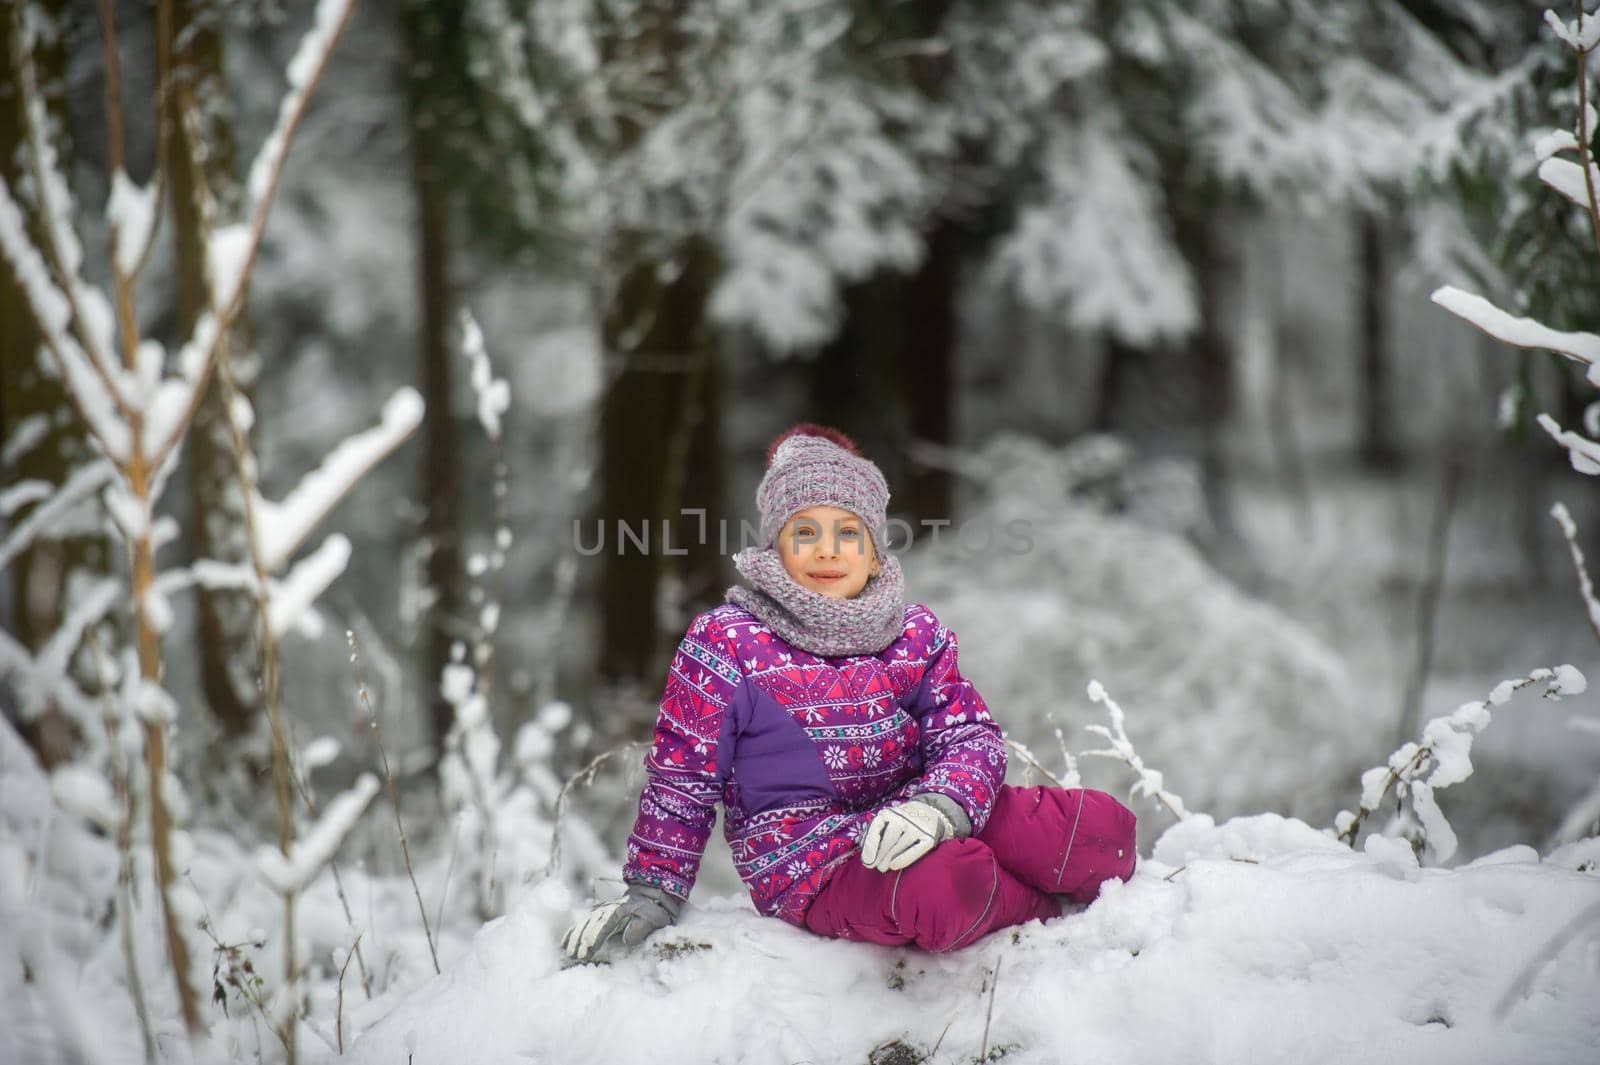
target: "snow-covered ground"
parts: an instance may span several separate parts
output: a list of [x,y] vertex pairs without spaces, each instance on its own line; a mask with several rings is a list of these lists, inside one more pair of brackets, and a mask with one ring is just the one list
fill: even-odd
[[1051,922],[1004,930],[949,956],[826,940],[758,915],[743,897],[695,898],[683,921],[616,965],[564,968],[555,943],[573,902],[559,887],[533,892],[505,918],[488,924],[446,973],[396,1000],[379,1000],[350,1015],[358,1027],[371,1026],[340,1060],[356,1063],[476,1063],[971,1062],[983,1051],[1014,1063],[1040,1063],[1449,1062],[1580,1064],[1600,1060],[1600,843],[1586,839],[1541,859],[1530,847],[1512,847],[1454,870],[1419,868],[1408,845],[1376,836],[1358,853],[1297,821],[1267,814],[1215,824],[1202,815],[1169,828],[1127,885],[1112,882],[1094,904]]

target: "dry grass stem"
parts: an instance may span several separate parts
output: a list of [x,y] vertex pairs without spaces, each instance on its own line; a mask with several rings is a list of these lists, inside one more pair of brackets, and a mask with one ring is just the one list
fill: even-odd
[[361,666],[354,632],[347,630],[347,641],[350,651],[350,661],[357,675],[359,697],[368,717],[370,730],[376,742],[387,792],[394,815],[404,864],[418,907],[436,975],[441,972],[435,944],[427,914],[415,876],[396,786],[381,735],[381,729]]
[[650,745],[639,740],[612,748],[599,754],[566,781],[558,794],[553,813],[552,836],[550,856],[543,874],[547,877],[553,876],[559,867],[561,823],[569,794],[577,786],[589,786],[600,767],[613,758],[637,753],[647,749]]

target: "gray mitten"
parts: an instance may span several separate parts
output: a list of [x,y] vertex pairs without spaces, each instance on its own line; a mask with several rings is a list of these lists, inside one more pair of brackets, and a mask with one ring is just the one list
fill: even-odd
[[618,900],[597,905],[565,934],[561,948],[571,958],[580,962],[609,962],[631,950],[654,932],[676,922],[684,901],[652,885],[629,883],[626,893]]

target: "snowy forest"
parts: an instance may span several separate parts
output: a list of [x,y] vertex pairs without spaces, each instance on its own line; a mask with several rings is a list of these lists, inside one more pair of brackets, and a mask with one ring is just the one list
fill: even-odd
[[[1594,159],[1600,16],[1518,0],[877,0],[0,0],[0,1063],[675,1063],[1600,1062],[1600,705],[1586,683],[1600,668],[1600,166]],[[1006,732],[1009,782],[1104,788],[1139,814],[1139,868],[1085,906],[942,953],[825,939],[757,914],[717,833],[680,921],[611,965],[571,965],[561,935],[594,901],[616,897],[658,703],[683,630],[734,586],[770,439],[802,419],[841,428],[884,470],[906,593],[961,636],[961,668]]]

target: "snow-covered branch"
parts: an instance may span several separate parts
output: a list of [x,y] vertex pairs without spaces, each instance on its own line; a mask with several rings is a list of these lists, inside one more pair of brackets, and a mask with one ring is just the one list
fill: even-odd
[[104,364],[87,353],[70,330],[75,317],[72,301],[52,280],[43,259],[27,235],[26,221],[6,182],[0,178],[0,252],[8,260],[31,309],[43,339],[92,436],[115,463],[126,462],[130,447],[130,437],[120,410],[121,401]]
[[379,781],[371,773],[360,775],[353,787],[329,803],[321,818],[310,830],[294,843],[287,856],[272,847],[259,848],[256,855],[256,866],[265,881],[281,895],[300,894],[330,861],[379,790]]
[[[1589,204],[1584,168],[1580,164],[1567,160],[1552,157],[1544,159],[1538,166],[1537,175],[1541,181],[1577,206],[1587,211]],[[1592,162],[1589,166],[1589,179],[1595,179],[1600,173]],[[1572,141],[1572,147],[1576,148],[1576,140],[1567,134]]]
[[1391,754],[1385,763],[1363,772],[1361,801],[1358,811],[1340,810],[1333,826],[1342,840],[1353,846],[1364,820],[1377,810],[1391,790],[1410,800],[1421,827],[1424,842],[1436,863],[1447,861],[1457,851],[1457,837],[1437,802],[1434,792],[1467,779],[1473,771],[1470,755],[1473,737],[1491,723],[1490,707],[1504,705],[1518,690],[1543,681],[1546,686],[1545,699],[1581,694],[1588,684],[1582,673],[1570,665],[1537,669],[1524,677],[1499,683],[1485,700],[1465,703],[1450,714],[1434,718],[1424,727],[1420,742],[1407,742]]
[[354,0],[320,0],[314,13],[312,28],[305,34],[286,70],[289,89],[279,104],[278,119],[251,164],[246,186],[249,205],[247,221],[217,231],[208,252],[213,305],[225,320],[231,318],[260,245],[266,219],[277,190],[293,137],[308,107],[309,101],[354,10]]
[[1552,329],[1532,319],[1509,314],[1482,297],[1446,284],[1431,295],[1432,301],[1494,338],[1517,347],[1551,350],[1583,364],[1590,383],[1600,388],[1600,335],[1579,331],[1569,332]]
[[1589,623],[1597,638],[1600,639],[1600,600],[1596,596],[1594,586],[1586,565],[1584,553],[1576,542],[1577,528],[1564,504],[1558,502],[1552,506],[1550,513],[1558,525],[1567,544]]
[[1544,20],[1559,39],[1575,52],[1584,53],[1592,51],[1600,40],[1600,15],[1584,14],[1570,22],[1565,21],[1553,10],[1547,8],[1544,12]]
[[199,405],[223,338],[242,304],[243,293],[257,256],[294,134],[306,112],[310,99],[353,12],[354,0],[319,0],[311,29],[307,31],[287,69],[289,89],[280,104],[277,122],[253,160],[247,185],[248,205],[244,221],[215,230],[207,241],[206,264],[212,310],[201,315],[179,357],[180,377],[165,383],[159,428],[147,433],[150,459],[158,466],[167,462]]
[[477,398],[476,411],[479,422],[490,439],[496,441],[500,439],[500,420],[509,407],[510,399],[509,385],[505,379],[495,377],[485,348],[483,333],[471,311],[462,310],[461,322],[463,336],[462,350],[469,363],[471,385]]
[[19,709],[24,719],[29,719],[44,711],[50,704],[60,687],[69,680],[68,669],[73,655],[81,643],[86,629],[100,621],[125,595],[125,588],[115,579],[103,578],[87,589],[79,598],[35,658],[19,691]]
[[1550,415],[1541,412],[1535,420],[1568,454],[1570,463],[1575,471],[1590,476],[1600,476],[1600,443],[1585,437],[1573,431],[1562,428]]
[[335,447],[316,469],[306,474],[302,481],[278,504],[259,498],[254,502],[261,566],[270,573],[279,570],[309,534],[358,481],[409,436],[421,422],[424,402],[416,391],[408,387],[398,390],[385,405],[379,425],[350,437]]
[[10,536],[0,543],[0,571],[4,570],[34,543],[40,535],[53,526],[66,513],[98,491],[114,478],[115,472],[110,463],[95,461],[78,468],[59,488],[53,489],[51,495],[32,510],[24,520],[15,526]]
[[312,616],[308,612],[315,601],[344,570],[351,556],[351,542],[342,534],[334,534],[325,539],[317,550],[296,564],[282,583],[272,590],[269,598],[268,615],[272,637],[280,638],[297,625],[304,629]]
[[74,226],[72,195],[48,133],[49,121],[33,63],[34,26],[21,4],[12,5],[14,51],[11,60],[16,74],[15,85],[20,97],[27,162],[37,193],[40,225],[44,236],[44,250],[70,315],[61,325],[77,327],[87,362],[113,392],[115,367],[111,305],[102,293],[81,280],[83,249]]
[[1163,773],[1146,767],[1126,733],[1124,711],[1110,696],[1098,681],[1092,679],[1087,689],[1090,700],[1105,705],[1111,720],[1111,729],[1098,725],[1086,725],[1086,730],[1102,737],[1110,743],[1110,747],[1084,752],[1085,756],[1107,757],[1123,762],[1134,772],[1137,778],[1130,792],[1132,796],[1148,796],[1179,820],[1184,820],[1190,816],[1180,796],[1165,789]]

